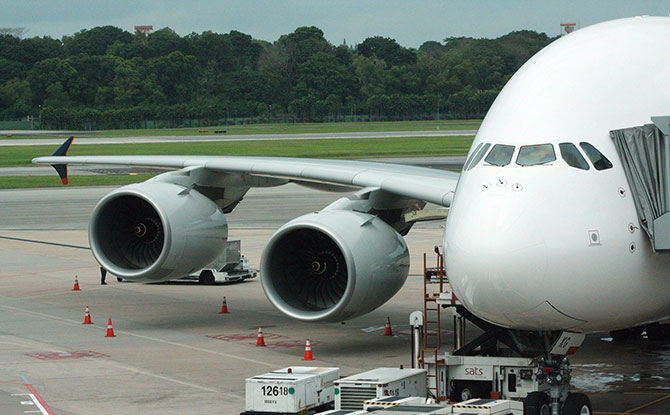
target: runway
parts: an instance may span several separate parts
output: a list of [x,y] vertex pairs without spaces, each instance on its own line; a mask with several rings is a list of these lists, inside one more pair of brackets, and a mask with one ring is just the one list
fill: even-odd
[[[474,136],[478,130],[432,130],[428,131],[407,131],[373,132],[325,133],[293,134],[262,134],[240,135],[227,135],[223,134],[211,135],[158,136],[132,136],[110,137],[88,137],[76,138],[76,143],[80,145],[95,144],[120,144],[186,142],[250,141],[269,140],[351,139],[414,137],[442,137],[465,136]],[[19,139],[7,138],[0,138],[0,146],[25,146],[58,145],[63,142],[64,138]]]
[[[87,223],[94,204],[112,188],[64,188],[0,191],[0,411],[4,414],[22,414],[27,406],[36,411],[37,405],[20,404],[32,399],[15,394],[29,393],[28,383],[54,414],[234,414],[244,410],[244,379],[280,367],[302,365],[304,339],[310,337],[315,360],[311,365],[340,367],[342,377],[380,366],[395,367],[410,364],[408,313],[423,308],[422,252],[432,253],[433,246],[442,242],[443,221],[419,225],[406,237],[411,253],[410,277],[401,291],[380,309],[342,324],[311,324],[296,322],[281,315],[268,303],[258,280],[234,285],[209,286],[119,283],[110,277],[106,286],[99,285],[99,269],[87,248]],[[606,340],[607,334],[591,335],[574,359],[574,386],[589,392],[596,414],[608,415],[623,413],[670,414],[670,346],[651,342],[617,344]],[[241,239],[243,252],[254,266],[258,266],[263,245],[278,226],[297,216],[319,209],[342,195],[317,192],[294,185],[277,188],[252,190],[229,217],[231,239]],[[254,346],[257,326],[263,326],[268,347],[263,349]],[[387,315],[391,318],[395,337],[383,337],[383,325]],[[111,316],[117,337],[105,338],[106,322]],[[92,310],[93,326],[82,325],[86,305]],[[224,294],[231,314],[218,314]],[[79,279],[82,291],[71,291],[75,274]],[[468,328],[468,338],[478,335],[476,330]],[[444,337],[450,339],[451,331],[445,330]]]

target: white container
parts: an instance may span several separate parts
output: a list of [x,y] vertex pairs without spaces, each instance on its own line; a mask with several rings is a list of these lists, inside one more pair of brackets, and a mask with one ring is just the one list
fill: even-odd
[[246,399],[246,411],[253,412],[263,412],[285,414],[294,414],[308,409],[320,407],[333,402],[335,398],[334,393],[334,381],[339,378],[339,368],[325,367],[291,367],[278,370],[246,379],[245,395]]
[[394,396],[407,397],[412,396],[425,398],[427,393],[426,388],[426,370],[420,369],[379,368],[335,381],[335,409],[362,410],[365,401],[386,396]]

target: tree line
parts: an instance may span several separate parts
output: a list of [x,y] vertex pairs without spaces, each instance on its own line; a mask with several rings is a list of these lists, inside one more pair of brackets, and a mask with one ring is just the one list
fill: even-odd
[[21,38],[10,34],[0,35],[0,120],[10,120],[31,115],[45,128],[143,128],[150,121],[165,126],[180,126],[187,120],[196,120],[203,124],[226,123],[244,117],[262,121],[320,121],[354,119],[384,120],[482,117],[508,79],[530,57],[553,40],[543,33],[516,31],[495,39],[449,38],[442,41],[427,41],[417,49],[403,47],[393,39],[379,36],[371,37],[354,46],[343,44],[336,46],[326,40],[322,31],[315,27],[300,27],[270,43],[237,31],[221,34],[209,31],[181,36],[167,27],[148,34],[127,32],[112,25],[83,30],[59,40],[48,37]]

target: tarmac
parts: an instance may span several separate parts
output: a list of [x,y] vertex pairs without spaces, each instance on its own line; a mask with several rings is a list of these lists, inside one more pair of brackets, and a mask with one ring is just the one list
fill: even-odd
[[[94,204],[112,188],[63,188],[0,191],[0,414],[235,414],[244,410],[244,379],[282,367],[307,365],[302,359],[305,339],[310,338],[315,360],[308,365],[340,367],[342,377],[377,367],[410,367],[409,313],[423,308],[423,252],[434,262],[433,246],[441,244],[444,222],[433,222],[417,225],[406,237],[411,254],[410,275],[403,289],[379,310],[343,323],[311,324],[295,321],[277,312],[265,297],[259,279],[236,284],[205,286],[193,284],[143,284],[120,282],[108,275],[106,286],[100,285],[99,269],[88,248],[86,227]],[[623,344],[611,342],[606,333],[592,334],[572,360],[575,388],[588,392],[596,414],[670,414],[670,344],[644,340]],[[262,247],[275,229],[296,216],[318,210],[343,195],[317,192],[294,185],[277,188],[251,190],[229,218],[231,239],[241,239],[243,254],[258,268]],[[267,348],[255,347],[257,327],[263,326]],[[394,337],[382,336],[387,315],[392,321]],[[106,339],[107,319],[112,318],[116,337]],[[83,325],[85,306],[89,305],[94,325]],[[223,295],[231,313],[219,314]],[[75,275],[79,280],[81,291],[72,291]],[[443,326],[445,338],[450,339],[450,326]],[[480,334],[469,327],[468,338]]]
[[[88,137],[76,138],[76,143],[80,145],[93,144],[124,144],[147,143],[188,142],[246,141],[269,140],[298,140],[321,139],[352,139],[414,137],[442,137],[465,136],[474,136],[478,130],[429,130],[427,131],[406,131],[372,132],[326,133],[291,134],[262,134],[240,135],[213,134],[166,136],[131,136],[109,137]],[[58,138],[20,139],[12,138],[12,134],[0,130],[0,136],[5,135],[5,137],[0,139],[0,146],[26,146],[59,145],[64,141],[64,137]],[[23,134],[35,134],[35,131],[24,131]]]

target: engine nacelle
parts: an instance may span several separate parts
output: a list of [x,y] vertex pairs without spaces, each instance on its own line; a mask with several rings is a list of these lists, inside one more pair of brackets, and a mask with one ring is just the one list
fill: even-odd
[[266,294],[274,306],[287,315],[303,321],[342,321],[368,313],[388,301],[403,285],[409,272],[409,253],[404,238],[377,216],[345,210],[325,210],[296,218],[282,226],[270,239],[264,250],[261,261],[261,281]]
[[173,184],[162,182],[146,182],[122,187],[105,196],[94,209],[89,229],[89,242],[94,256],[102,266],[114,275],[130,280],[149,281],[162,281],[181,277],[200,269],[210,263],[225,249],[228,232],[227,223],[224,215],[215,203],[197,191]]

